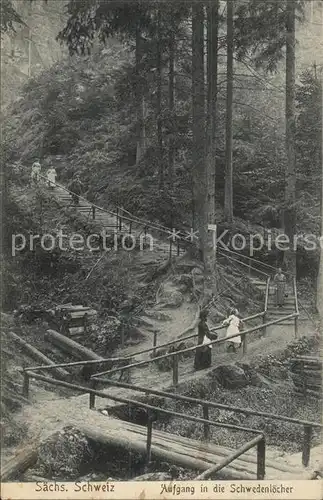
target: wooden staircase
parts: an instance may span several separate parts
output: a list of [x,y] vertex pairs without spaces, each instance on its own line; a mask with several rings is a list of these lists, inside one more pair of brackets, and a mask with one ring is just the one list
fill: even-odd
[[[119,232],[137,234],[142,233],[143,229],[142,225],[145,221],[140,222],[137,225],[134,219],[134,224],[139,226],[131,231],[131,223],[129,218],[126,222],[118,211],[114,212],[98,207],[94,208],[93,204],[80,196],[79,204],[73,208],[89,220],[93,220],[109,233],[115,232],[116,228]],[[285,300],[284,306],[280,308],[276,306],[275,287],[271,280],[269,288],[267,311],[266,317],[268,321],[285,317],[295,312],[298,308],[293,284],[289,283],[286,288],[288,295]],[[186,250],[177,248],[175,244],[170,245],[169,235],[165,227],[163,238],[154,245],[154,254],[158,260],[166,255],[177,255],[182,254]],[[270,275],[254,268],[250,274],[250,280],[252,284],[266,295],[267,283],[266,278]],[[64,206],[69,207],[73,207],[71,195],[64,186],[56,185],[53,193],[59,202]],[[292,317],[292,319],[283,319],[277,324],[289,326],[294,325],[295,321]],[[305,313],[301,311],[299,314],[298,321],[307,321],[308,319]],[[148,228],[150,223],[146,220]],[[119,222],[122,218],[122,223]]]

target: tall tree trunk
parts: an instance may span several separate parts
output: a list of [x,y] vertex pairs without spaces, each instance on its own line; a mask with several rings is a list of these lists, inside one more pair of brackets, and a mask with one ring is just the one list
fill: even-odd
[[137,115],[136,138],[136,164],[138,164],[145,153],[146,147],[146,141],[145,118],[145,104],[144,93],[142,87],[142,82],[140,76],[140,66],[142,55],[142,42],[141,31],[139,25],[137,25],[136,32],[136,45],[135,49],[136,71],[136,97]]
[[164,185],[164,170],[163,147],[162,118],[161,116],[162,104],[162,64],[161,41],[161,16],[160,7],[157,10],[157,42],[156,65],[157,82],[156,103],[157,132],[158,152],[159,178],[159,188],[162,189]]
[[218,0],[216,0],[209,3],[207,7],[207,81],[208,85],[207,100],[207,135],[208,191],[208,220],[212,225],[215,221],[215,200],[216,154],[216,141],[217,85],[218,59],[217,55],[218,39]]
[[169,183],[171,187],[173,185],[174,177],[175,150],[174,145],[174,137],[175,129],[174,125],[175,115],[175,26],[171,25],[171,30],[169,34],[169,68],[168,91],[169,105],[170,127],[169,147],[168,151],[169,173]]
[[[320,319],[321,330],[323,333],[323,160],[322,127],[318,127],[319,131],[318,138],[318,142],[319,146],[318,155],[319,165],[321,165],[321,186],[320,209],[321,219],[320,224],[321,246],[320,245],[319,270],[318,274],[317,285],[316,306],[319,313]],[[321,123],[322,125],[323,117],[322,107],[323,103],[323,77],[322,79],[323,74],[321,71],[320,90],[320,97],[318,105],[319,105]]]
[[285,263],[288,271],[296,276],[296,252],[293,241],[296,230],[296,211],[295,207],[296,197],[296,165],[295,142],[295,131],[296,127],[295,116],[295,0],[286,0],[286,96],[285,115],[286,137],[286,147],[287,163],[285,175],[285,196],[284,219],[283,224],[285,233],[289,239],[289,248],[285,253]]
[[233,114],[233,46],[234,42],[233,37],[233,0],[227,0],[227,86],[226,109],[226,150],[225,154],[226,158],[225,188],[224,199],[224,217],[227,222],[231,223],[233,219],[233,132],[232,128]]
[[316,306],[319,313],[321,327],[321,331],[323,331],[323,252],[322,248],[323,242],[323,163],[322,165],[322,169],[321,192],[321,232],[320,230],[321,238],[320,254],[319,261],[319,270],[318,274],[317,287]]
[[193,129],[193,150],[192,157],[193,179],[193,184],[196,212],[196,228],[199,233],[199,245],[200,255],[202,262],[206,263],[207,243],[207,228],[208,222],[207,211],[208,207],[207,200],[207,168],[205,154],[205,94],[204,71],[204,9],[202,3],[197,2],[193,4],[192,9],[192,107]]

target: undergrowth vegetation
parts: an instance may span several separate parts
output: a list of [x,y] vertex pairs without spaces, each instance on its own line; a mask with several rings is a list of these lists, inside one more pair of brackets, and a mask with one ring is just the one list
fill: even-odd
[[[291,375],[285,362],[291,357],[297,355],[304,355],[317,352],[319,342],[317,338],[309,338],[304,337],[292,343],[277,356],[271,356],[261,357],[249,366],[262,375],[264,374],[270,378],[265,377],[260,384],[255,385],[251,384],[238,389],[226,389],[219,384],[217,379],[213,377],[212,373],[203,379],[184,384],[181,391],[186,396],[213,401],[217,403],[295,418],[303,420],[320,422],[321,418],[321,405],[319,400],[309,398],[304,405],[303,398],[295,395]],[[264,418],[253,415],[246,415],[229,410],[209,408],[209,420],[265,431],[268,444],[284,452],[295,453],[302,451],[303,426]],[[156,424],[156,428],[180,435],[200,440],[204,439],[203,424],[187,421],[175,417],[165,419],[161,418]],[[210,426],[210,438],[213,443],[236,449],[244,444],[247,439],[252,439],[252,434],[242,431]],[[167,399],[164,403],[168,410],[174,411],[202,418],[202,410],[200,405]],[[321,434],[316,429],[312,439],[312,446],[318,445],[321,441]]]

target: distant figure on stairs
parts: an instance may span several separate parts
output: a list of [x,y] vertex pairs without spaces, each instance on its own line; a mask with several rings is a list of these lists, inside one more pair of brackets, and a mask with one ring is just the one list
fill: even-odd
[[35,185],[36,185],[39,183],[41,170],[41,165],[38,159],[33,163],[31,171],[31,183]]
[[[223,321],[222,325],[227,327],[226,337],[230,337],[239,333],[243,325],[241,320],[239,317],[239,313],[237,309],[232,309],[228,318]],[[236,353],[238,348],[241,347],[242,339],[240,335],[233,338],[228,338],[227,351]]]
[[200,320],[198,326],[198,345],[201,345],[201,347],[197,348],[195,354],[194,366],[195,370],[201,370],[210,367],[212,359],[211,354],[212,345],[209,345],[212,340],[217,340],[217,334],[211,334],[206,321],[208,313],[205,309],[200,312]]
[[57,173],[55,168],[54,167],[50,167],[47,172],[47,176],[48,186],[50,189],[54,189],[56,182]]
[[285,275],[282,273],[282,269],[280,268],[279,267],[278,271],[274,277],[274,282],[276,285],[276,302],[278,307],[283,307],[285,300],[286,279]]
[[82,193],[83,187],[83,185],[80,179],[79,174],[76,174],[72,180],[68,187],[69,191],[71,191],[72,200],[75,206],[79,204],[79,198]]

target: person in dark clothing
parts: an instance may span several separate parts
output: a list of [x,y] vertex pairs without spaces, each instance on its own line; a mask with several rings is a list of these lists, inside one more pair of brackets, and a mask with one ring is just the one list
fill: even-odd
[[195,353],[194,368],[198,370],[204,369],[210,367],[212,359],[211,352],[212,346],[208,344],[210,344],[211,340],[217,340],[217,334],[211,334],[206,321],[208,312],[206,310],[202,310],[200,314],[200,320],[198,326],[198,345],[201,345],[201,347],[197,348]]
[[82,192],[83,186],[78,174],[76,174],[76,175],[68,187],[69,191],[71,191],[71,195],[74,205],[78,205],[79,203],[79,198]]

